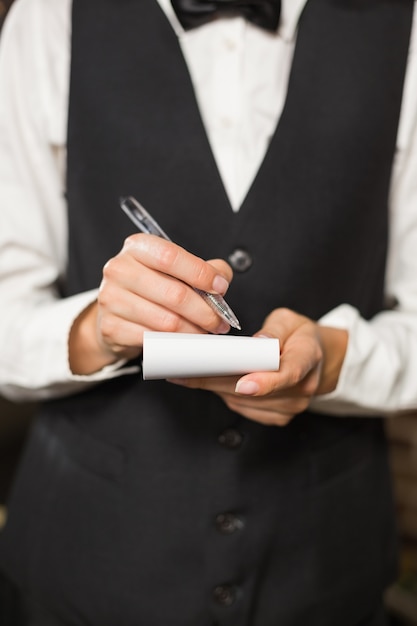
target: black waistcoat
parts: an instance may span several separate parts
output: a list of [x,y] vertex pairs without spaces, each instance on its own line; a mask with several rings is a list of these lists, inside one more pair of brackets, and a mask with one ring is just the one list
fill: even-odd
[[[353,626],[371,610],[393,570],[394,556],[391,502],[384,440],[379,420],[300,415],[286,428],[267,428],[240,418],[209,393],[180,389],[160,381],[145,382],[138,375],[123,377],[71,398],[47,403],[32,435],[12,499],[2,558],[12,576],[38,592],[68,623],[96,626]],[[226,257],[237,248],[247,249],[254,262],[248,271],[237,273],[227,296],[248,335],[258,330],[266,314],[278,306],[288,306],[315,318],[345,301],[356,306],[367,319],[382,309],[388,221],[388,191],[397,131],[413,4],[411,0],[359,2],[352,0],[310,0],[302,14],[285,107],[263,163],[239,213],[232,213],[209,147],[177,39],[155,0],[74,0],[68,146],[69,263],[66,296],[98,285],[104,261],[117,252],[132,227],[118,207],[119,195],[134,194],[149,208],[174,240],[204,258]],[[34,513],[30,522],[24,514],[32,506]]]

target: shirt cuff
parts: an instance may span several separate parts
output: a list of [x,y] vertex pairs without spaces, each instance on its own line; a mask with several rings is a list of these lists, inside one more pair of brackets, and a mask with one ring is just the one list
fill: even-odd
[[[91,375],[76,375],[71,372],[69,364],[68,341],[71,328],[75,320],[83,310],[96,300],[98,289],[94,290],[43,305],[37,315],[28,320],[20,338],[20,350],[21,358],[15,360],[7,376],[8,382],[1,390],[2,394],[11,400],[24,401],[35,401],[58,397],[82,391],[99,382],[127,374],[140,372],[139,366],[125,366],[127,360],[120,360]],[[41,339],[48,333],[47,343]]]
[[[313,411],[338,416],[366,416],[381,415],[380,408],[372,406],[373,391],[372,387],[368,387],[369,375],[362,385],[359,382],[366,366],[367,356],[374,352],[376,338],[369,328],[369,323],[362,319],[357,309],[348,304],[343,304],[329,312],[317,322],[322,326],[344,329],[348,332],[348,342],[345,356],[336,388],[333,392],[315,397],[310,404],[309,408]],[[379,388],[380,382],[374,364],[370,364],[373,369],[371,376]],[[378,397],[378,389],[375,389],[376,397]]]

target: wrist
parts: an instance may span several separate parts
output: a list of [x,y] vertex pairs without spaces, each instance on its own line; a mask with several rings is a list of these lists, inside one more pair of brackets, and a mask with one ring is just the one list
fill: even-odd
[[69,364],[72,373],[76,375],[90,375],[117,361],[118,357],[111,352],[100,345],[97,335],[97,302],[93,302],[87,308],[83,310],[75,320],[70,331],[68,348]]
[[335,390],[338,382],[345,357],[348,343],[348,330],[323,326],[318,325],[318,331],[319,339],[323,352],[322,368],[320,381],[315,395],[321,395],[329,393]]

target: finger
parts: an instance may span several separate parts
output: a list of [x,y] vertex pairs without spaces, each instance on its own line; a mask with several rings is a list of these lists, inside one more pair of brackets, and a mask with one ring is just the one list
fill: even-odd
[[155,329],[167,332],[188,332],[179,328],[183,327],[182,320],[186,320],[193,325],[212,333],[227,333],[230,329],[229,325],[216,314],[193,289],[183,282],[148,267],[136,261],[131,255],[121,254],[107,263],[103,271],[103,279],[100,289],[100,304],[125,318],[135,322],[153,325],[149,319],[149,309],[147,302],[160,306],[155,311]]
[[259,411],[260,413],[279,414],[294,415],[303,411],[307,408],[309,399],[302,396],[289,397],[285,396],[280,397],[272,396],[262,398],[253,398],[237,395],[239,394],[220,394],[229,407],[241,414],[247,416],[250,412]]
[[[252,398],[238,395],[230,390],[236,379],[235,377],[227,377],[225,381],[221,377],[215,378],[210,378],[168,379],[169,382],[191,388],[207,389],[219,395],[228,407],[228,408],[244,417],[263,424],[283,426],[287,424],[297,414],[305,410],[308,406],[310,398],[299,395],[292,397],[285,396],[281,397],[277,396],[256,397]],[[219,390],[227,387],[226,391]]]
[[100,343],[114,354],[128,358],[135,356],[141,352],[143,345],[143,329],[131,322],[110,314],[98,320],[98,333]]
[[125,241],[124,250],[128,251],[136,260],[158,271],[172,276],[196,288],[213,293],[223,294],[228,290],[229,282],[226,277],[219,272],[217,268],[175,244],[154,236],[138,234],[130,237]]
[[224,394],[228,393],[232,395],[234,391],[238,377],[236,376],[221,376],[217,377],[184,378],[172,378],[168,379],[168,382],[182,386],[195,389],[200,389],[212,391],[218,394]]
[[253,399],[241,397],[237,395],[223,394],[220,395],[230,410],[235,412],[248,419],[267,425],[285,426],[296,414],[305,410],[307,402],[299,398],[295,399],[282,398],[277,403],[276,399],[259,398]]
[[316,379],[318,384],[318,369],[320,361],[316,356],[316,352],[313,346],[311,353],[304,344],[305,352],[297,347],[289,348],[282,354],[280,362],[280,370],[277,372],[257,372],[248,374],[240,378],[237,382],[235,391],[241,395],[256,396],[264,396],[285,391],[285,395],[296,395],[300,393],[301,387],[306,386],[308,381],[313,387],[313,383]]
[[257,406],[243,407],[231,401],[226,403],[229,409],[252,421],[268,426],[286,426],[293,418],[295,414],[291,412],[289,413],[282,411],[263,409]]
[[285,390],[287,395],[292,388],[298,393],[312,394],[317,388],[323,355],[321,347],[318,341],[314,323],[304,317],[284,309],[280,309],[273,312],[267,319],[263,328],[257,335],[268,335],[280,338],[281,349],[280,368],[278,372],[269,373],[263,372],[252,373],[240,378],[235,391],[244,395],[263,396]]
[[287,308],[278,308],[273,311],[267,316],[261,329],[256,334],[256,336],[268,336],[280,339],[281,345],[284,345],[287,340],[299,327],[305,323],[308,319]]
[[187,284],[169,276],[144,267],[140,274],[136,288],[136,293],[140,293],[142,297],[167,310],[166,323],[161,330],[168,332],[180,332],[177,322],[179,318],[187,320],[192,324],[212,333],[226,333],[230,330],[230,326],[216,314],[210,306]]
[[233,278],[233,270],[227,262],[222,259],[211,259],[207,262],[214,267],[215,271],[225,278],[228,282],[230,284]]
[[280,371],[272,373],[266,372],[251,373],[240,378],[237,382],[235,392],[241,395],[259,397],[280,394],[288,397],[307,396],[311,397],[316,391],[320,378],[320,371],[321,363],[315,358],[303,358],[298,355],[290,353],[286,359],[282,358],[281,361]]
[[257,398],[248,398],[238,395],[224,394],[220,394],[224,401],[231,410],[247,418],[266,424],[266,423],[280,425],[286,423],[296,415],[305,411],[308,407],[310,399],[308,397],[298,396],[293,398],[289,397],[285,397],[279,398],[275,397]]
[[[198,325],[193,323],[174,312],[140,297],[134,296],[124,291],[111,311],[107,311],[101,315],[100,331],[103,336],[123,345],[143,345],[143,330],[150,330],[164,332],[201,333],[206,332]],[[123,331],[123,338],[120,336]]]

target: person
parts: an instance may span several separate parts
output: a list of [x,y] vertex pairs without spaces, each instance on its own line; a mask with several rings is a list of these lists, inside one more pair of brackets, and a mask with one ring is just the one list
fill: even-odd
[[[39,401],[39,408],[13,488],[0,547],[0,565],[26,598],[33,624],[184,626],[377,626],[384,625],[383,592],[396,575],[397,544],[383,419],[417,408],[417,201],[417,52],[412,0],[359,3],[348,0],[289,0],[246,3],[151,0],[16,0],[3,29],[0,56],[0,298],[0,392],[11,399]],[[140,372],[144,330],[225,334],[232,331],[194,290],[223,294],[241,322],[242,334],[278,337],[282,348],[279,372],[253,372],[239,376],[144,382]],[[136,232],[119,207],[120,196],[135,195],[177,243]]]

